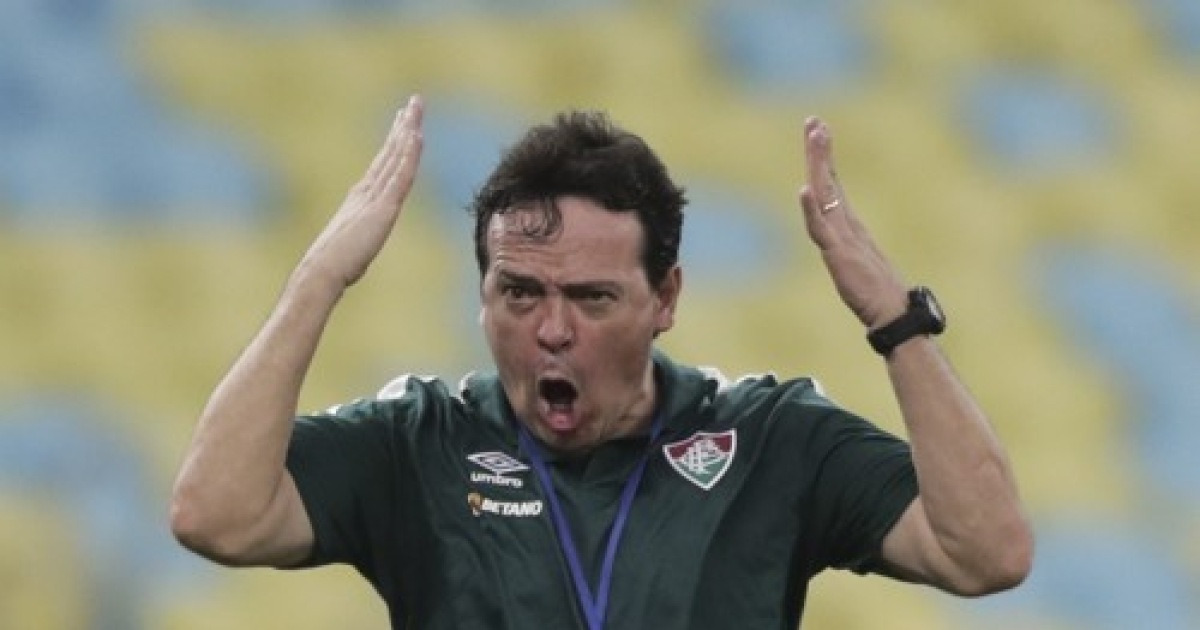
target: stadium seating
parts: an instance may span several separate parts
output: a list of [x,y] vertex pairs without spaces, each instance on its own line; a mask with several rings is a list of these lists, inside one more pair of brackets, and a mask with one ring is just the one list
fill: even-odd
[[[385,627],[383,607],[351,573],[336,569],[291,575],[216,570],[166,540],[164,496],[207,392],[264,316],[288,271],[373,153],[396,107],[415,90],[429,102],[424,168],[395,240],[338,312],[300,403],[312,409],[372,392],[399,371],[433,372],[452,378],[488,359],[477,326],[477,281],[464,206],[500,151],[526,125],[567,107],[602,108],[657,147],[693,201],[685,227],[683,312],[662,345],[684,359],[726,369],[816,375],[834,398],[891,429],[902,431],[885,375],[835,294],[805,235],[794,197],[803,173],[798,130],[805,114],[821,114],[833,127],[840,175],[874,237],[911,280],[934,285],[951,312],[945,347],[1007,442],[1040,535],[1035,573],[1022,589],[993,599],[963,601],[883,580],[834,573],[817,579],[809,600],[808,627],[945,629],[954,628],[1191,628],[1200,624],[1189,588],[1199,576],[1200,466],[1197,305],[1200,180],[1193,171],[1200,140],[1200,5],[1189,0],[1013,0],[997,3],[913,0],[699,2],[638,0],[384,2],[380,0],[11,1],[0,4],[0,341],[0,547],[0,575],[15,576],[0,595],[0,628]],[[16,539],[47,549],[46,557],[30,554]]]

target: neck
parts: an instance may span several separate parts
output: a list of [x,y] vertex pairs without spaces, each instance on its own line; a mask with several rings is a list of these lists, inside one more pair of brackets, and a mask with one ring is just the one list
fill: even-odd
[[609,441],[641,435],[649,433],[657,409],[659,396],[658,387],[653,361],[648,364],[639,395],[626,411],[605,425],[599,433],[597,442],[593,447]]

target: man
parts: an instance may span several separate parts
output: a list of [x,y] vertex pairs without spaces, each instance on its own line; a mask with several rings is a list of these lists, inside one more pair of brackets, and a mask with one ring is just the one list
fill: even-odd
[[943,322],[929,291],[905,286],[853,213],[833,173],[829,130],[816,118],[804,124],[808,182],[799,194],[809,235],[820,249],[836,289],[885,360],[912,447],[830,403],[810,379],[747,378],[730,385],[715,375],[677,364],[652,348],[656,337],[671,328],[683,279],[677,260],[684,195],[640,138],[614,127],[600,114],[572,113],[532,129],[505,156],[475,198],[475,248],[481,274],[481,323],[495,362],[495,373],[470,375],[456,393],[438,379],[401,378],[372,398],[294,420],[298,392],[326,321],[345,290],[359,280],[390,234],[415,175],[420,155],[422,102],[414,96],[401,112],[378,156],[292,274],[271,317],[217,388],[204,411],[175,487],[171,527],[184,545],[223,564],[298,567],[338,562],[352,563],[385,598],[395,628],[784,628],[798,625],[808,579],[829,566],[876,572],[969,596],[1013,587],[1027,576],[1033,541],[1004,452],[988,423],[935,345]]

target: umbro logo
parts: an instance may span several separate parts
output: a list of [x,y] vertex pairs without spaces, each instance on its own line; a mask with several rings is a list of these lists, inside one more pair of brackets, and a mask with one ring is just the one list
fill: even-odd
[[529,467],[520,461],[505,453],[497,451],[490,451],[471,454],[466,457],[468,461],[488,471],[488,474],[476,471],[471,473],[470,478],[472,482],[517,488],[523,487],[523,483],[521,479],[505,476],[510,474],[529,470]]
[[518,460],[505,453],[497,451],[475,453],[467,456],[468,460],[486,469],[495,474],[501,475],[521,471],[529,470],[529,467]]

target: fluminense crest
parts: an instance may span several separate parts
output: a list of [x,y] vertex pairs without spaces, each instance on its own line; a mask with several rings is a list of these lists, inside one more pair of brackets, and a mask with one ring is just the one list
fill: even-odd
[[706,491],[714,487],[728,470],[734,458],[736,449],[736,429],[731,429],[720,433],[699,432],[686,439],[664,445],[663,451],[668,461],[675,470],[686,479]]

